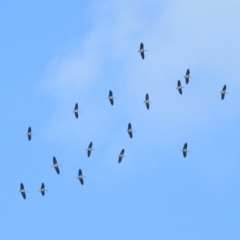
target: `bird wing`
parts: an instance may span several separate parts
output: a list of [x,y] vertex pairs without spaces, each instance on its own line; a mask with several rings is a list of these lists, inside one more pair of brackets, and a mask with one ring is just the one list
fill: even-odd
[[128,132],[131,139],[133,136],[132,132]]
[[144,49],[144,46],[142,42],[140,45],[140,50]]
[[45,194],[45,191],[41,191],[42,196],[46,195]]
[[92,143],[91,141],[88,148],[92,148]]
[[144,52],[140,52],[142,59],[144,59],[145,55],[144,57]]
[[118,162],[121,163],[122,159],[123,158],[119,156]]
[[226,91],[226,86],[225,84],[222,90],[222,91]]
[[111,89],[109,92],[109,97],[113,97],[111,96],[113,95]]
[[44,189],[45,191],[45,186],[43,182],[41,185],[41,189]]
[[31,127],[28,128],[28,133],[31,133]]
[[79,169],[78,176],[82,176],[82,171],[83,170]]
[[183,152],[183,156],[186,157],[187,153],[188,152]]
[[187,143],[185,143],[183,149],[187,149]]
[[179,93],[182,94],[182,89],[178,89]]
[[113,99],[109,99],[112,106],[114,103]]
[[186,83],[187,85],[189,81],[189,77],[187,76],[185,77]]
[[74,112],[76,118],[78,118],[78,112]]
[[223,100],[225,96],[226,95],[222,93],[221,96],[222,101]]
[[186,74],[186,76],[189,76],[190,75],[190,71],[191,70],[187,69]]
[[57,164],[57,161],[55,157],[53,157],[53,163],[54,165]]
[[146,106],[149,111],[150,104],[148,103],[146,103]]
[[145,100],[148,101],[149,99],[149,97],[148,92],[145,97]]
[[88,150],[87,153],[88,157],[90,157],[91,153],[92,152]]
[[60,171],[58,167],[55,167],[56,172],[59,174],[60,174]]
[[76,103],[75,106],[74,110],[78,110],[78,103]]
[[80,178],[79,180],[82,185],[84,184],[83,178]]
[[120,153],[120,155],[123,155],[125,150],[123,148]]
[[31,135],[28,135],[28,139],[30,142],[31,138]]
[[128,125],[128,129],[129,131],[132,127],[130,122]]
[[181,85],[181,81],[179,79],[177,85],[178,83],[178,87],[182,86]]
[[21,182],[20,186],[20,190],[24,190],[24,186]]
[[25,192],[21,192],[23,198],[26,199],[26,193]]

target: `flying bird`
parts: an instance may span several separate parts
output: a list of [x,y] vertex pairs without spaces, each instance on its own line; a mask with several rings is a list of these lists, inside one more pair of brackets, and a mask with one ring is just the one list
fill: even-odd
[[125,150],[123,148],[118,156],[119,157],[118,162],[121,163],[123,157],[127,157],[125,156],[124,155]]
[[128,130],[127,131],[131,139],[133,137],[133,133],[134,131],[132,129],[131,123],[129,123],[128,126]]
[[91,153],[91,151],[95,149],[92,149],[92,146],[93,145],[91,141],[90,143],[87,149],[86,148],[88,157],[90,157]]
[[188,145],[187,147],[187,143],[185,143],[182,150],[181,151],[183,152],[183,156],[186,157],[187,156],[187,152],[189,152],[187,149]]
[[146,58],[145,57],[145,56],[144,52],[148,50],[144,50],[144,46],[142,42],[140,45],[140,49],[137,51],[140,52],[142,59]]
[[45,190],[45,186],[43,182],[41,185],[41,188],[39,190],[41,193],[43,197],[45,195],[45,191],[48,191],[46,190]]
[[58,165],[57,161],[55,157],[53,157],[53,166],[51,167],[54,167],[57,173],[60,174],[59,166],[60,166],[62,165]]
[[73,111],[72,111],[75,115],[76,118],[78,118],[78,103],[76,103]]
[[149,97],[148,92],[145,97],[145,99],[144,103],[145,103],[148,110],[149,110],[150,106],[150,102],[152,101],[149,101]]
[[82,175],[82,171],[83,170],[79,169],[77,178],[78,178],[81,184],[83,185],[84,184],[84,180],[83,179],[85,176]]
[[225,84],[224,86],[221,92],[220,91],[221,95],[221,99],[223,100],[225,96],[226,92],[227,94],[226,90],[227,86]]
[[190,74],[190,70],[188,68],[184,77],[187,85],[189,81],[190,76],[191,78]]
[[31,140],[31,136],[35,134],[32,133],[31,127],[29,127],[27,133],[26,134],[28,137],[29,142]]
[[185,88],[181,86],[181,82],[182,81],[178,80],[177,85],[178,85],[176,89],[178,89],[179,93],[182,94],[182,88]]
[[108,98],[112,106],[113,104],[114,106],[114,100],[112,99],[114,99],[112,91],[110,89]]
[[26,192],[28,191],[25,191],[23,183],[21,183],[20,186],[20,190],[19,191],[22,195],[23,198],[26,199]]

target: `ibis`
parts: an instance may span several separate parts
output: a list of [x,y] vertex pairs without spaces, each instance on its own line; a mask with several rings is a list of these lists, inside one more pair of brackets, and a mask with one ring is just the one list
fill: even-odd
[[182,150],[181,151],[183,152],[183,156],[186,157],[187,156],[187,152],[189,152],[187,149],[188,145],[187,147],[187,143],[185,143]]
[[221,95],[221,99],[223,100],[225,96],[226,92],[227,94],[226,90],[227,86],[225,84],[224,86],[221,92],[220,91]]
[[76,103],[73,111],[72,111],[75,115],[76,118],[78,118],[78,103]]
[[144,46],[142,42],[140,45],[140,49],[137,51],[140,52],[142,59],[146,58],[145,57],[145,56],[144,52],[148,50],[144,50]]
[[130,122],[128,125],[128,130],[127,131],[131,139],[133,136],[133,132],[136,132],[132,130],[132,127]]
[[114,100],[112,99],[114,99],[112,91],[110,89],[108,98],[112,106],[113,104],[114,106]]
[[181,82],[182,81],[178,80],[177,85],[178,85],[176,89],[178,89],[179,93],[182,94],[182,88],[185,88],[181,86]]
[[29,127],[27,133],[26,134],[28,138],[29,142],[31,140],[31,136],[35,134],[32,133],[31,127]]
[[87,149],[86,148],[88,157],[90,157],[91,153],[91,151],[95,149],[92,149],[92,146],[93,145],[91,141],[90,143]]
[[191,78],[190,74],[190,70],[188,68],[184,77],[187,85],[189,81],[190,76]]
[[83,185],[84,184],[84,180],[83,179],[85,176],[82,175],[82,171],[83,170],[79,169],[77,178],[78,178],[81,184]]
[[127,157],[125,156],[124,155],[125,150],[123,148],[118,156],[119,157],[118,162],[121,163],[123,157]]
[[41,185],[41,188],[39,190],[41,193],[43,197],[45,195],[45,191],[48,191],[46,190],[45,190],[45,186],[43,182]]
[[28,191],[25,191],[23,183],[21,183],[20,186],[20,190],[19,191],[22,195],[23,198],[26,199],[26,192]]
[[55,168],[56,171],[59,175],[60,173],[59,166],[60,166],[62,165],[58,165],[57,161],[54,155],[53,159],[53,163],[52,167]]
[[145,99],[144,103],[145,103],[148,110],[149,110],[150,106],[150,102],[152,101],[149,101],[149,97],[148,92],[145,97]]

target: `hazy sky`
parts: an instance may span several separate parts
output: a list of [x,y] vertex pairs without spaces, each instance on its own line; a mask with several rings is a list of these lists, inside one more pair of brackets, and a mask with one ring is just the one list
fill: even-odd
[[[240,149],[238,145],[240,138],[240,75],[239,71],[240,47],[240,1],[174,0],[164,1],[154,0],[112,1],[108,0],[72,1],[11,1],[1,0],[0,5],[0,43],[1,115],[0,178],[1,182],[0,239],[39,240],[93,239],[184,240],[240,240]],[[57,157],[61,172],[58,176],[51,166],[53,156]],[[137,51],[142,41],[148,51],[143,61]],[[86,177],[83,187],[76,177],[80,167]],[[18,191],[21,181],[28,192],[26,201]],[[131,140],[126,132],[129,121],[136,132]],[[192,77],[187,87],[183,77],[189,67]],[[94,151],[89,159],[85,149],[92,140]],[[229,93],[222,102],[220,92],[225,83]],[[152,102],[148,111],[143,102],[147,92]],[[25,133],[30,125],[35,134],[29,142]],[[43,198],[38,191],[43,181],[48,191]],[[75,119],[72,109],[77,101],[79,106],[79,118]],[[186,141],[190,152],[184,159],[181,150]],[[107,99],[110,89],[116,98],[112,107]],[[124,147],[126,156],[119,165],[117,156]],[[176,86],[179,79],[184,87],[182,96],[178,93]]]

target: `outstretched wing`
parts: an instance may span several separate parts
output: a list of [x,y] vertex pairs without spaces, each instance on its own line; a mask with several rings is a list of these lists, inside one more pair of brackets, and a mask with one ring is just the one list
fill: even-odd
[[109,97],[112,97],[113,95],[111,89],[109,92]]
[[132,132],[128,132],[131,139],[133,136]]
[[26,199],[26,193],[25,192],[21,192],[23,198]]
[[24,186],[22,182],[20,185],[20,190],[24,190]]
[[144,46],[142,42],[140,45],[140,50],[144,49]]
[[182,88],[178,89],[179,93],[182,94],[182,89],[180,89]]
[[128,130],[131,130],[132,128],[131,123],[129,123],[128,126]]
[[188,149],[187,148],[187,143],[185,143],[183,147],[184,150]]
[[183,156],[186,157],[187,156],[187,152],[183,152]]
[[186,74],[186,76],[189,76],[190,75],[190,71],[191,70],[187,69]]
[[82,176],[82,171],[83,170],[79,169],[78,176]]
[[145,57],[145,56],[144,52],[140,52],[142,59],[146,58]]
[[227,87],[225,84],[222,90],[222,91],[226,91],[226,87]]
[[60,171],[58,167],[55,167],[56,172],[59,174],[60,174]]
[[45,186],[43,182],[41,185],[41,189],[45,190]]
[[53,165],[57,164],[57,161],[54,155],[53,160]]
[[145,97],[145,101],[148,101],[149,99],[149,97],[148,92]]

